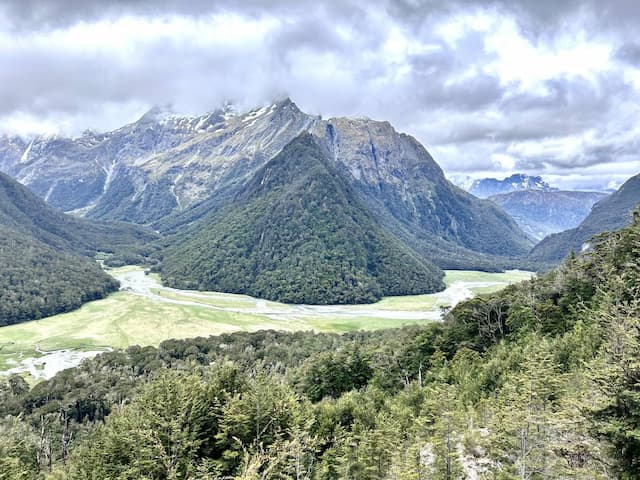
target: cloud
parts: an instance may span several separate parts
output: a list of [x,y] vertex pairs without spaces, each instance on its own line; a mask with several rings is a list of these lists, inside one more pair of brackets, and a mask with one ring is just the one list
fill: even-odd
[[0,121],[0,130],[25,134],[50,130],[72,135],[88,128],[110,130],[133,120],[153,105],[171,103],[179,112],[202,113],[231,99],[241,110],[268,102],[276,96],[290,95],[306,112],[327,116],[362,115],[391,122],[398,129],[418,137],[448,172],[478,175],[494,172],[497,177],[513,168],[553,176],[591,175],[596,168],[607,184],[606,168],[617,177],[637,173],[633,160],[637,146],[640,75],[640,36],[633,22],[640,14],[639,1],[553,0],[374,0],[365,4],[351,0],[308,1],[152,0],[16,0],[0,2]]

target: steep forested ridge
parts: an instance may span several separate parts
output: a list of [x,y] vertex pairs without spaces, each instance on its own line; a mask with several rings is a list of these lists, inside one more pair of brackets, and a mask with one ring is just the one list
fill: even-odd
[[571,250],[577,251],[596,234],[607,231],[613,231],[628,225],[632,220],[632,212],[640,202],[640,173],[628,180],[614,193],[594,205],[590,213],[577,228],[572,229],[548,236],[535,246],[529,255],[530,259],[535,262],[560,262]]
[[637,379],[640,374],[640,213],[631,227],[598,238],[589,254],[569,258],[561,267],[541,277],[456,306],[441,323],[403,329],[343,335],[261,332],[164,342],[159,348],[145,347],[107,353],[31,388],[15,376],[0,387],[1,403],[0,470],[11,478],[39,478],[51,469],[55,478],[252,479],[308,478],[313,479],[449,479],[470,477],[511,479],[604,478],[634,479],[640,465],[640,397]]
[[0,326],[39,318],[75,309],[87,301],[103,297],[118,288],[118,282],[105,274],[97,263],[87,256],[100,251],[130,256],[146,242],[156,238],[154,234],[141,227],[118,223],[99,223],[71,217],[51,207],[27,189],[0,172]]
[[360,202],[351,188],[339,175],[311,136],[306,134],[297,138],[258,172],[236,196],[230,206],[204,218],[185,232],[177,235],[163,255],[161,271],[164,283],[174,287],[250,294],[257,297],[292,303],[330,304],[372,302],[384,295],[401,295],[433,292],[444,287],[442,271],[419,256],[382,227]]
[[157,235],[147,228],[120,222],[106,222],[92,221],[67,215],[49,205],[25,187],[0,171],[0,224],[4,227],[27,235],[53,248],[80,253],[93,254],[98,251],[110,253],[120,253],[128,251],[132,246],[141,245],[156,239]]

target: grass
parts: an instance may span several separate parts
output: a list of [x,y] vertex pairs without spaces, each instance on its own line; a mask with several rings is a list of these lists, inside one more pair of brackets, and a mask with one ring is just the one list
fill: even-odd
[[521,281],[530,279],[532,274],[529,272],[516,270],[512,270],[501,273],[491,273],[478,271],[464,270],[447,270],[444,279],[446,285],[448,286],[457,281],[474,282],[498,282],[506,284],[516,283]]
[[[344,306],[331,308],[332,312],[307,311],[295,306],[257,300],[247,296],[208,292],[182,293],[178,291],[158,289],[153,292],[167,299],[191,302],[190,306],[154,300],[123,291],[112,294],[108,298],[86,304],[76,311],[43,319],[0,328],[0,372],[10,367],[12,362],[24,357],[38,357],[37,348],[46,351],[65,349],[90,350],[127,347],[133,345],[157,345],[167,339],[214,335],[237,330],[253,331],[263,329],[292,330],[311,330],[342,333],[362,329],[379,329],[426,323],[431,320],[415,319],[409,312],[406,319],[388,318],[390,311],[407,312],[433,311],[443,305],[437,294],[385,298],[374,304],[363,306]],[[488,273],[471,271],[448,271],[445,280],[448,286],[457,281],[474,282],[481,284],[470,288],[476,293],[485,293],[499,289],[510,283],[530,278],[527,272]],[[123,267],[109,272],[116,275],[132,271],[139,267]],[[257,305],[270,310],[271,315],[262,314],[256,309]]]
[[252,308],[256,306],[256,300],[248,296],[228,294],[210,293],[197,293],[196,295],[182,294],[177,292],[158,289],[154,289],[152,292],[165,298],[184,301],[189,301],[202,304],[224,308]]

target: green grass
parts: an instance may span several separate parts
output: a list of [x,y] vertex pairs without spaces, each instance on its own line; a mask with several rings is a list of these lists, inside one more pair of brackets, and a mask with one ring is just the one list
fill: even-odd
[[519,271],[509,271],[501,273],[491,273],[478,271],[462,270],[446,270],[444,280],[446,285],[449,286],[456,281],[475,282],[501,282],[507,284],[515,283],[532,278],[531,277],[531,272]]
[[[238,330],[253,331],[263,329],[292,330],[311,330],[341,333],[364,329],[372,330],[427,323],[429,320],[385,318],[389,311],[406,311],[408,318],[418,311],[432,311],[443,305],[437,294],[385,298],[373,305],[335,307],[340,315],[303,310],[297,307],[273,302],[259,302],[273,313],[269,316],[254,311],[259,301],[248,296],[209,292],[203,292],[196,297],[176,291],[158,290],[156,292],[166,298],[203,304],[199,305],[183,305],[157,301],[125,292],[117,292],[105,299],[88,303],[76,311],[43,319],[0,328],[0,372],[10,367],[10,361],[25,357],[37,357],[36,348],[46,351],[65,349],[92,350],[127,347],[133,345],[157,345],[165,339],[215,335]],[[503,288],[506,284],[529,278],[530,274],[522,272],[492,273],[469,271],[448,271],[445,280],[448,286],[457,281],[488,282],[501,282],[497,285],[473,287],[474,293],[485,293]],[[109,272],[116,275],[130,271],[140,267],[123,267]]]
[[250,297],[241,295],[214,293],[200,293],[196,296],[192,295],[187,295],[172,291],[157,289],[152,290],[152,292],[166,298],[177,300],[194,302],[222,308],[252,308],[256,306],[256,300]]

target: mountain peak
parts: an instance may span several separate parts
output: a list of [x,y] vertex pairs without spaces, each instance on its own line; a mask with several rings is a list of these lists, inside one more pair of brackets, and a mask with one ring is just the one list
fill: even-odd
[[557,191],[558,189],[551,186],[539,176],[532,176],[522,173],[515,173],[501,180],[494,178],[486,178],[474,181],[468,191],[477,197],[484,198],[494,195],[516,191],[525,190]]
[[175,116],[175,112],[171,104],[165,104],[163,105],[155,105],[141,116],[136,123],[140,124],[151,123],[158,123],[171,117]]
[[[171,247],[163,261],[163,278],[169,285],[204,288],[235,293],[246,293],[262,298],[294,303],[330,304],[372,302],[384,295],[428,293],[442,288],[442,272],[392,235],[360,201],[354,188],[338,173],[336,165],[330,161],[311,135],[303,133],[295,138],[254,175],[243,192],[226,208],[200,221],[203,228],[191,238],[182,238]],[[195,257],[187,252],[199,252]]]

